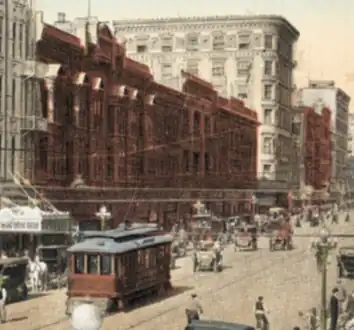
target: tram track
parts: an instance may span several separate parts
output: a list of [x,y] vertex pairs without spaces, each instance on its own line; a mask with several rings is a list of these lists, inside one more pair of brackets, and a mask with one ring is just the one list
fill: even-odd
[[[182,268],[172,271],[173,287],[183,286],[192,288],[200,295],[203,303],[219,305],[225,304],[225,314],[229,313],[224,319],[230,318],[230,309],[234,310],[222,298],[218,299],[218,294],[225,296],[230,289],[235,285],[243,292],[248,291],[249,295],[253,295],[253,285],[257,285],[264,275],[270,277],[273,269],[277,271],[281,268],[292,267],[294,274],[281,274],[287,280],[278,282],[280,286],[286,286],[285,282],[296,287],[297,275],[297,268],[305,265],[291,266],[293,264],[299,264],[303,258],[310,260],[307,255],[309,244],[308,238],[295,239],[296,248],[292,251],[286,252],[269,252],[264,238],[260,250],[253,252],[232,252],[232,245],[228,246],[225,252],[225,262],[226,268],[220,275],[220,284],[216,281],[219,275],[212,273],[193,273],[189,255]],[[116,316],[119,323],[118,328],[122,330],[135,329],[153,329],[153,324],[156,328],[156,321],[160,318],[167,322],[172,318],[178,323],[180,317],[184,323],[184,312],[177,311],[182,309],[190,295],[185,292],[154,303],[142,306],[129,313],[120,313],[107,317],[103,327],[105,330],[117,329]],[[67,329],[69,325],[68,318],[63,315],[64,307],[64,293],[58,292],[44,298],[34,304],[30,301],[20,304],[28,307],[23,310],[17,308],[10,313],[11,317],[16,318],[17,314],[30,316],[27,321],[21,321],[16,324],[30,330],[41,330],[45,329],[62,330]],[[335,227],[337,232],[347,232],[352,230],[354,225]],[[9,327],[4,324],[4,330],[12,328],[10,322]],[[43,309],[49,310],[47,316],[43,314]],[[36,315],[42,315],[41,319],[29,315]],[[275,286],[267,282],[262,285]],[[249,280],[250,284],[242,285]],[[147,312],[151,317],[146,317]],[[219,311],[222,316],[223,311]],[[185,274],[186,269],[189,273]],[[174,310],[178,313],[173,314]],[[45,324],[41,323],[46,320]]]
[[[284,263],[285,259],[289,259],[289,255],[283,255],[269,261],[267,266],[262,265],[255,270],[252,271],[252,274],[245,272],[236,276],[233,280],[227,282],[222,285],[213,288],[202,292],[198,294],[204,302],[207,300],[207,295],[213,297],[213,291],[219,292],[226,290],[233,285],[242,283],[242,282],[250,280],[255,281],[263,276],[259,274],[261,274]],[[131,330],[155,320],[165,315],[183,308],[184,304],[189,298],[187,295],[186,298],[183,302],[180,301],[173,306],[163,311],[158,313],[151,317],[145,319],[123,328],[125,330]],[[306,250],[301,250],[293,254],[291,258],[293,262],[300,261],[303,259]],[[253,262],[260,258],[253,258]]]

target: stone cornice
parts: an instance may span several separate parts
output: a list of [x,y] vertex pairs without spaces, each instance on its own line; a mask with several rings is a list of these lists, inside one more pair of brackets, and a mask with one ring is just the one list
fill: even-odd
[[216,30],[235,29],[239,30],[263,27],[270,27],[274,26],[276,28],[284,27],[288,30],[295,40],[299,37],[299,31],[288,21],[284,17],[271,15],[243,16],[229,15],[231,16],[219,16],[197,17],[154,19],[124,20],[113,21],[112,24],[116,33],[122,32],[127,33],[146,32],[169,31],[170,33],[175,32],[191,31],[211,29]]

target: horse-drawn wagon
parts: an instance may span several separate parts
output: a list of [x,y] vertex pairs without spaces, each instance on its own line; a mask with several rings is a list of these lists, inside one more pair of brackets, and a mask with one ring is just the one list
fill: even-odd
[[274,223],[273,231],[269,235],[269,249],[270,251],[274,251],[278,249],[287,250],[291,250],[293,247],[292,237],[293,235],[293,231],[289,222],[284,220],[278,222],[276,226]]
[[73,307],[78,304],[88,301],[99,307],[102,312],[119,310],[124,308],[129,301],[146,295],[157,294],[162,296],[171,287],[170,280],[170,269],[172,236],[160,233],[155,235],[147,227],[103,232],[100,237],[92,237],[72,246],[68,249],[69,261],[67,313],[71,314]]
[[27,275],[28,258],[9,258],[7,259],[0,260],[0,280],[7,291],[7,301],[10,302],[21,300],[25,300],[28,295],[28,291],[26,283]]

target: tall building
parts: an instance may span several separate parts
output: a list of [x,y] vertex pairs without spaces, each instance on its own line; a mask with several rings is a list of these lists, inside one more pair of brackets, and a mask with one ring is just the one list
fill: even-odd
[[[258,177],[281,182],[283,186],[287,186],[290,165],[289,154],[291,147],[291,97],[293,85],[292,73],[296,63],[293,57],[293,47],[300,33],[284,18],[276,16],[221,16],[213,17],[155,19],[143,19],[116,21],[112,23],[115,36],[126,47],[127,53],[131,58],[150,67],[156,80],[161,83],[177,89],[181,88],[180,71],[184,70],[205,80],[210,81],[219,94],[225,97],[236,97],[245,101],[249,107],[257,111],[259,120],[263,124],[259,130],[259,139],[257,169]],[[61,13],[55,26],[68,31],[74,28],[75,22],[82,27],[85,20],[79,19],[69,23]]]
[[[259,124],[256,113],[248,108],[240,100],[222,98],[213,88],[211,84],[187,73],[182,73],[183,83],[182,92],[156,82],[148,67],[129,58],[106,25],[96,22],[87,22],[84,36],[73,35],[49,25],[45,25],[42,37],[37,43],[37,59],[51,62],[48,78],[54,87],[44,92],[42,97],[46,99],[49,125],[45,142],[34,146],[41,156],[31,181],[42,186],[43,192],[59,209],[71,210],[74,216],[83,219],[91,219],[100,201],[107,204],[116,221],[125,217],[148,219],[154,213],[164,222],[175,221],[181,215],[190,212],[197,196],[189,188],[202,191],[197,197],[210,203],[209,208],[219,214],[230,215],[248,208],[251,197],[251,193],[241,192],[237,200],[231,189],[256,189],[257,131]],[[228,195],[220,187],[229,188]],[[119,190],[114,187],[131,188]],[[167,187],[171,188],[167,192],[162,190]],[[120,203],[109,202],[115,199]],[[79,203],[83,199],[88,203]]]
[[[36,32],[36,23],[39,15],[28,5],[28,1],[10,0],[6,2],[2,1],[0,5],[0,54],[0,71],[0,93],[1,97],[0,108],[0,180],[5,181],[12,180],[11,173],[18,172],[22,174],[26,166],[33,169],[36,156],[33,147],[36,141],[36,126],[42,117],[40,92],[41,84],[36,77],[35,54]],[[46,130],[46,125],[41,122],[40,131]]]
[[348,156],[348,126],[350,97],[340,88],[336,86],[334,81],[309,81],[308,87],[300,89],[299,96],[300,104],[303,106],[307,106],[311,107],[315,104],[322,103],[323,105],[331,110],[332,132],[333,130],[332,139],[332,181],[331,188],[332,192],[343,196],[347,188],[346,175]]

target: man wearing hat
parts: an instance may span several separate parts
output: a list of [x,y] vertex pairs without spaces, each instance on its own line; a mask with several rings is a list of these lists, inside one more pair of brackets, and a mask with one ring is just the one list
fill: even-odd
[[202,307],[195,293],[194,292],[191,296],[191,300],[188,302],[186,310],[187,322],[188,324],[192,322],[194,320],[198,320],[200,319],[199,314],[200,312],[202,315],[203,311]]
[[0,319],[1,323],[6,323],[6,307],[7,291],[4,287],[4,278],[0,278]]

